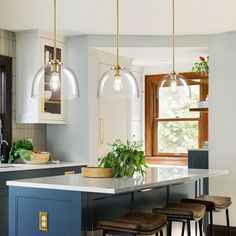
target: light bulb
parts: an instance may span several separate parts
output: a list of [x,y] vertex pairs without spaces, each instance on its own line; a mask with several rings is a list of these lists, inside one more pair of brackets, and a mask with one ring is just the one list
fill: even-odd
[[56,91],[59,90],[60,86],[60,77],[58,72],[52,72],[50,83],[50,87],[52,91]]
[[177,83],[176,79],[171,79],[171,83],[169,88],[171,93],[174,94],[178,93],[177,92]]
[[121,76],[117,76],[119,75],[115,76],[115,79],[113,85],[113,91],[116,93],[120,93],[123,87],[122,84]]

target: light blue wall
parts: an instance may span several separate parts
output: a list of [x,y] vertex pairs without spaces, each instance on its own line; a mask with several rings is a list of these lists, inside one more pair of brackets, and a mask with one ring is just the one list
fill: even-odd
[[[67,61],[69,66],[75,71],[79,78],[81,97],[73,101],[69,101],[68,121],[69,121],[67,125],[47,125],[47,140],[48,150],[52,153],[54,158],[58,158],[63,161],[87,162],[88,156],[88,77],[88,49],[92,47],[114,47],[115,43],[115,36],[99,35],[91,35],[89,36],[79,36],[70,38],[68,44],[68,49]],[[171,44],[171,38],[166,36],[159,37],[153,36],[121,36],[121,47],[169,47]],[[177,47],[209,47],[209,36],[182,36],[181,37],[177,37],[176,42]]]
[[[96,35],[92,36],[79,36],[70,38],[68,44],[68,64],[75,72],[79,78],[80,89],[81,95],[79,99],[68,101],[69,108],[68,115],[68,125],[47,125],[47,142],[48,150],[52,153],[54,158],[58,158],[63,161],[82,161],[86,162],[88,158],[88,111],[88,49],[91,47],[114,47],[115,43],[115,36]],[[121,47],[169,47],[171,44],[171,38],[167,36],[158,37],[154,36],[121,36]],[[176,38],[176,47],[209,47],[209,36],[182,36]]]
[[[236,33],[228,33],[224,34],[211,36],[185,36],[177,37],[176,42],[177,47],[209,47],[210,53],[210,110],[209,114],[210,168],[230,169],[231,174],[224,177],[211,178],[211,192],[220,195],[228,195],[232,196],[234,202],[236,202],[236,192],[233,187],[236,180],[236,156],[235,147],[236,125],[236,77],[235,73],[236,63]],[[87,162],[88,156],[88,91],[88,49],[91,47],[114,47],[115,40],[114,36],[90,36],[82,36],[74,37],[69,40],[68,51],[68,63],[76,72],[79,76],[79,80],[81,92],[81,99],[69,102],[69,125],[48,125],[47,130],[48,148],[55,156],[65,161],[80,161]],[[126,47],[169,47],[171,44],[171,37],[137,36],[121,36],[121,46]],[[221,224],[225,224],[224,214],[217,214],[215,223]],[[231,214],[232,225],[236,225],[236,214]],[[231,211],[236,212],[236,207],[233,207]]]
[[47,141],[48,151],[52,153],[54,159],[59,159],[62,161],[66,161],[81,162],[86,163],[88,148],[88,92],[88,68],[88,38],[85,36],[78,37],[80,38],[73,37],[69,39],[67,51],[67,64],[73,69],[75,73],[78,77],[80,89],[80,99],[68,100],[68,124],[64,125],[47,125]]
[[[172,38],[168,36],[121,36],[120,39],[120,43],[121,47],[171,47],[172,43]],[[176,39],[176,46],[179,47],[208,47],[209,45],[210,40],[211,36],[199,36],[195,35],[197,36],[177,36]],[[114,47],[115,45],[115,37],[113,36],[101,35],[97,36],[95,35],[91,35],[93,36],[88,36],[88,46],[93,47]]]
[[[236,191],[235,187],[236,181],[236,75],[235,71],[236,67],[236,32],[232,33],[228,33],[212,37],[210,48],[210,85],[209,87],[210,93],[209,104],[210,102],[209,119],[209,142],[210,164],[210,168],[219,169],[225,169],[230,170],[230,174],[222,177],[212,178],[210,184],[210,192],[213,194],[231,196],[233,201],[233,205],[230,209],[231,215],[231,224],[236,226]],[[216,214],[215,218],[215,222],[221,224],[225,224],[225,218],[224,214]]]

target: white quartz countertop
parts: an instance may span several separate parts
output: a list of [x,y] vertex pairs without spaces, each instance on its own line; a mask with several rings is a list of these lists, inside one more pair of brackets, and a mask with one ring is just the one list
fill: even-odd
[[69,162],[61,162],[57,164],[53,164],[51,163],[38,165],[24,164],[0,164],[0,173],[5,172],[22,171],[30,170],[34,170],[56,168],[71,167],[87,165],[83,163]]
[[37,178],[31,179],[12,181],[7,181],[7,186],[25,187],[34,188],[49,189],[60,190],[75,191],[86,192],[101,193],[114,194],[147,189],[159,187],[169,185],[181,184],[182,183],[194,181],[200,178],[218,176],[225,175],[230,172],[226,170],[213,170],[193,169],[181,168],[159,167],[151,167],[147,169],[147,173],[145,177],[136,177],[130,178],[126,177],[116,178],[84,178],[81,174],[61,176]]

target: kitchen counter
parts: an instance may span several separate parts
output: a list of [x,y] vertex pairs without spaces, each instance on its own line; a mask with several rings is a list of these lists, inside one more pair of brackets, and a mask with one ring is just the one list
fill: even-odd
[[[97,226],[98,221],[104,219],[112,219],[120,216],[130,211],[150,211],[155,207],[163,207],[169,199],[179,202],[181,198],[194,197],[196,193],[196,186],[199,186],[199,194],[202,187],[200,179],[210,177],[225,175],[229,173],[227,170],[211,170],[162,167],[151,167],[147,169],[147,173],[144,178],[139,176],[131,178],[126,177],[116,178],[85,178],[80,174],[42,178],[37,178],[21,180],[7,181],[9,188],[9,236],[22,235],[41,235],[39,220],[39,213],[43,212],[48,215],[48,229],[42,233],[46,236],[61,236],[65,235],[69,236],[80,235],[101,235]],[[198,180],[199,184],[195,185]]]
[[159,187],[168,185],[172,185],[195,181],[202,178],[224,175],[230,173],[226,170],[215,170],[193,169],[179,168],[157,167],[149,167],[147,171],[145,178],[140,177],[132,178],[125,177],[119,178],[84,178],[81,174],[73,175],[62,176],[42,178],[36,178],[23,180],[7,181],[7,186],[24,187],[30,188],[51,189],[56,190],[75,191],[86,192],[101,193],[112,194],[123,193],[127,192]]
[[69,167],[82,166],[87,165],[83,163],[69,162],[60,162],[59,164],[55,164],[51,163],[38,165],[24,164],[6,164],[4,163],[0,164],[0,173],[5,172],[23,171],[30,170],[35,170],[57,168],[64,168]]
[[[41,178],[39,177],[49,178],[52,176],[57,176],[74,173],[81,173],[81,167],[85,165],[83,163],[69,162],[62,162],[58,164],[51,164],[53,163],[39,165],[17,164],[0,164],[0,200],[1,198],[0,205],[0,214],[3,220],[0,229],[0,235],[9,235],[8,232],[9,227],[8,214],[9,210],[8,206],[9,189],[7,185],[6,187],[6,182],[10,180]],[[32,235],[30,234],[24,234],[27,235]]]

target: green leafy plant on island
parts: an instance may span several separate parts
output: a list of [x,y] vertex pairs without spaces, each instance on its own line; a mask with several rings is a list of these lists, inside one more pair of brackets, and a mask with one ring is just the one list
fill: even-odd
[[209,56],[205,57],[207,58],[200,56],[199,59],[200,61],[195,63],[192,68],[192,71],[197,73],[201,75],[208,75],[209,71]]
[[104,155],[98,159],[100,163],[99,166],[100,167],[108,168],[112,168],[113,176],[115,177],[119,177],[126,176],[131,177],[136,173],[140,173],[143,177],[145,173],[145,168],[147,168],[147,165],[145,163],[145,159],[144,152],[140,149],[142,149],[142,143],[141,139],[136,141],[133,137],[131,140],[126,140],[128,141],[124,144],[121,140],[117,140],[113,143],[111,144],[107,144],[111,147],[111,151]]
[[33,145],[32,142],[26,139],[22,139],[24,140],[20,140],[13,143],[9,154],[9,158],[8,162],[10,163],[14,163],[15,161],[21,157],[22,158],[26,160],[30,160],[30,156],[33,149]]

